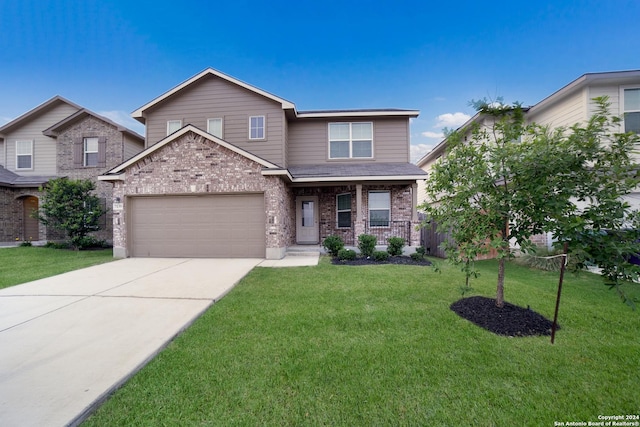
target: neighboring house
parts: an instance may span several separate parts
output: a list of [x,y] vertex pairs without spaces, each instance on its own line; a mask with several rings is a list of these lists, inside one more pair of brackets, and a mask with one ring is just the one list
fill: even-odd
[[[577,123],[585,123],[592,115],[594,111],[593,97],[608,96],[610,103],[610,113],[622,118],[619,131],[640,133],[640,70],[596,73],[585,74],[531,107],[525,108],[525,118],[527,123],[535,123],[553,128],[563,127],[567,128]],[[446,138],[430,152],[417,162],[418,166],[428,173],[439,158],[446,155],[447,142]],[[490,119],[480,114],[476,114],[457,130],[471,129],[473,124],[491,126]],[[628,202],[635,208],[640,208],[640,192],[635,192],[627,196]],[[550,236],[535,236],[534,241],[540,245],[550,245]],[[419,199],[421,203],[426,201],[424,181],[419,191]]]
[[392,236],[404,237],[409,245],[418,245],[417,180],[424,179],[425,173],[410,162],[409,119],[418,116],[419,111],[391,109],[346,111],[298,111],[293,103],[212,69],[207,69],[132,112],[133,117],[146,125],[146,149],[99,178],[114,184],[114,255],[120,257],[139,256],[194,257],[237,257],[282,258],[290,246],[301,244],[319,244],[328,235],[340,235],[349,246],[357,243],[357,236],[364,233],[375,234],[381,246]]
[[[92,179],[96,184],[96,193],[110,209],[112,197],[112,185],[97,181],[98,176],[143,150],[145,141],[142,136],[59,96],[56,96],[10,122],[0,127],[0,241],[40,241],[64,237],[54,230],[48,229],[32,216],[32,212],[38,210],[42,194],[40,188],[53,178],[66,177],[73,179]],[[95,234],[97,238],[112,241],[112,212],[108,209],[103,230]]]

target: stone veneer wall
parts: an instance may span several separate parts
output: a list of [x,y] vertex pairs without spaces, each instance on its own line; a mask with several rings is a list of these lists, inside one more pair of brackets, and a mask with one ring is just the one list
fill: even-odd
[[279,177],[272,176],[266,177],[261,174],[262,166],[246,157],[192,132],[189,132],[126,169],[124,181],[115,182],[113,197],[119,198],[124,205],[122,210],[113,211],[114,240],[114,255],[121,257],[128,257],[127,226],[127,196],[149,195],[212,194],[246,193],[245,192],[264,193],[267,220],[265,237],[267,252],[266,257],[275,258],[284,256],[286,247],[293,243],[295,236],[295,212],[291,202],[292,196],[291,191]]
[[[57,137],[57,168],[59,176],[66,176],[71,179],[87,179],[93,181],[96,186],[95,194],[105,201],[107,212],[105,216],[104,229],[91,234],[100,239],[112,242],[113,236],[112,204],[113,200],[113,185],[108,182],[99,181],[97,177],[123,162],[124,150],[123,134],[113,125],[92,116],[88,116],[62,130]],[[98,137],[101,136],[106,137],[106,167],[75,167],[74,162],[74,142],[85,137]]]

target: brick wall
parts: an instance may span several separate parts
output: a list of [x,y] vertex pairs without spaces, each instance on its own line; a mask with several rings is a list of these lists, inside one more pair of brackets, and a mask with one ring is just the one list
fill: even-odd
[[291,191],[279,177],[266,177],[261,174],[262,166],[246,157],[192,132],[189,132],[129,167],[124,174],[124,181],[115,182],[113,195],[124,203],[123,210],[114,212],[113,217],[114,239],[114,247],[118,248],[117,252],[123,256],[127,254],[127,235],[126,212],[127,196],[145,195],[220,194],[251,192],[264,192],[267,222],[265,239],[267,249],[285,248],[293,243],[295,236],[295,210],[293,205]]

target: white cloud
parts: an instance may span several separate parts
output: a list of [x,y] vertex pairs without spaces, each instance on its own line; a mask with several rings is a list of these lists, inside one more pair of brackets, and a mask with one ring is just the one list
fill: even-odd
[[421,133],[421,136],[428,138],[441,139],[445,138],[444,137],[444,133],[440,132],[436,132],[426,131]]
[[456,112],[454,113],[446,113],[438,116],[437,119],[438,121],[434,128],[445,128],[456,129],[467,121],[472,117],[461,112]]
[[145,134],[145,127],[139,122],[131,117],[129,113],[122,111],[115,110],[113,111],[102,111],[97,113],[103,116],[144,136]]
[[410,147],[411,163],[415,163],[423,157],[433,149],[435,145],[427,144],[411,144]]

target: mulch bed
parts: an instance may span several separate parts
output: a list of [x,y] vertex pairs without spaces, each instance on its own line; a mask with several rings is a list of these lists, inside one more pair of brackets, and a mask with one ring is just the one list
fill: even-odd
[[[552,322],[536,312],[528,308],[524,308],[505,302],[503,308],[496,307],[494,299],[479,296],[475,296],[461,299],[450,306],[451,310],[460,316],[485,329],[498,335],[515,337],[551,335]],[[558,325],[555,329],[561,329]]]
[[407,256],[392,256],[386,261],[377,261],[373,258],[369,258],[359,257],[354,260],[341,260],[336,257],[332,257],[332,263],[336,265],[348,265],[352,266],[371,265],[393,264],[402,265],[431,266],[431,262],[425,259],[418,261],[414,260]]

